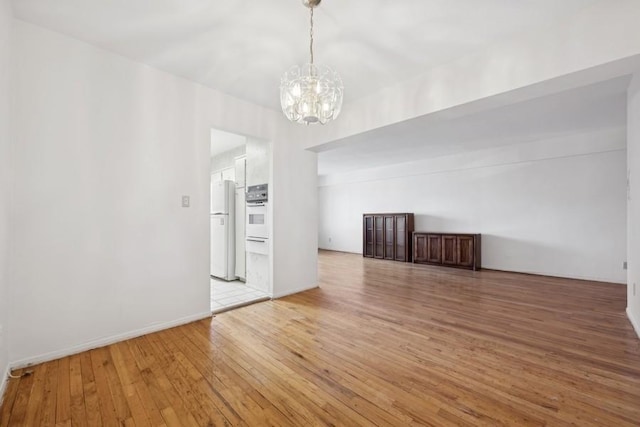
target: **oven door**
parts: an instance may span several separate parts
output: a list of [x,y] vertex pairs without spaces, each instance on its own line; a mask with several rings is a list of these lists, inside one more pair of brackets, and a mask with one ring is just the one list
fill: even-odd
[[248,203],[246,212],[246,234],[247,238],[253,238],[266,239],[269,237],[269,233],[268,208],[267,203],[259,202],[261,203]]

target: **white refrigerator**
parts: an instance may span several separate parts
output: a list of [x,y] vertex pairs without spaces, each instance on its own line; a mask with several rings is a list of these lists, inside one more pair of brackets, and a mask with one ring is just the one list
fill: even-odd
[[211,276],[230,281],[236,279],[235,270],[235,182],[226,180],[211,183],[211,213],[210,217],[211,259]]

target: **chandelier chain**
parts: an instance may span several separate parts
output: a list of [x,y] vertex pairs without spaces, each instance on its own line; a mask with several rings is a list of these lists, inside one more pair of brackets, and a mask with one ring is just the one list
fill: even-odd
[[310,63],[313,64],[314,62],[313,41],[313,34],[314,36],[313,29],[313,13],[314,8],[312,6],[310,9]]

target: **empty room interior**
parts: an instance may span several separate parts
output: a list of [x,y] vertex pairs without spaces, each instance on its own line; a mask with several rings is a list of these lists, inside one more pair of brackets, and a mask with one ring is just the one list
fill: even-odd
[[640,3],[636,0],[428,0],[388,1],[276,0],[267,2],[183,0],[0,0],[0,426],[640,426],[640,161]]

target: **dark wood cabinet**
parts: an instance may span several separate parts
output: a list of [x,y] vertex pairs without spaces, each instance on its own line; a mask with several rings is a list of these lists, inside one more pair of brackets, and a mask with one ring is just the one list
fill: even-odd
[[373,217],[374,225],[374,238],[373,242],[374,246],[374,257],[380,259],[384,257],[384,227],[383,216],[377,215]]
[[417,263],[429,262],[428,236],[423,234],[414,235],[413,262]]
[[412,251],[411,238],[414,226],[414,217],[412,213],[394,213],[390,214],[363,214],[363,256],[405,262],[412,262]]
[[452,235],[444,235],[441,237],[442,243],[442,264],[447,265],[456,265],[458,261],[457,250],[457,241],[456,236]]
[[481,268],[481,234],[466,234],[415,232],[413,235],[413,243],[414,263],[450,266],[477,270]]
[[426,239],[426,257],[425,262],[434,263],[442,263],[442,236],[438,235],[420,235],[417,237]]
[[373,217],[369,216],[364,218],[363,225],[363,238],[364,242],[363,249],[363,255],[366,257],[373,257],[374,251],[374,243],[373,245],[374,240],[373,238],[374,234]]
[[474,236],[467,236],[463,235],[457,237],[456,240],[457,248],[456,252],[457,256],[457,264],[462,267],[473,268],[474,266],[476,256],[475,253],[476,245]]
[[389,215],[384,215],[384,259],[393,260],[395,259],[395,226],[394,222],[396,217]]
[[398,215],[394,216],[394,233],[392,233],[394,240],[393,248],[395,253],[394,260],[402,262],[409,262],[412,260],[411,241],[411,237],[413,230],[413,214],[407,214],[403,215]]

